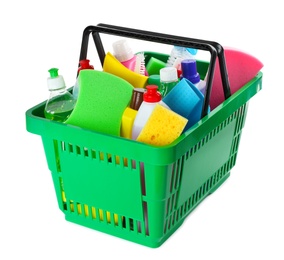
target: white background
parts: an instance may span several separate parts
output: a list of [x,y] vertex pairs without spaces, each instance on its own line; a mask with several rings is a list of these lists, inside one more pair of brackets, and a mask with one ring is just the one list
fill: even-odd
[[[171,2],[145,1],[53,1],[5,1],[5,6],[0,6],[1,58],[1,100],[0,104],[1,122],[0,205],[0,259],[97,259],[156,259],[240,259],[284,259],[284,218],[283,207],[284,198],[283,107],[283,97],[284,93],[283,74],[283,10],[280,6],[280,1],[209,1],[177,1]],[[230,178],[211,196],[206,199],[185,221],[181,227],[158,249],[149,248],[67,222],[58,207],[50,173],[47,167],[40,136],[28,133],[25,128],[25,114],[26,110],[45,100],[48,95],[46,83],[47,70],[52,67],[58,67],[68,86],[73,84],[77,67],[82,33],[86,26],[104,23],[171,34],[217,41],[225,46],[236,47],[253,55],[263,62],[263,89],[251,99],[246,122],[241,141],[236,165],[232,170]]]

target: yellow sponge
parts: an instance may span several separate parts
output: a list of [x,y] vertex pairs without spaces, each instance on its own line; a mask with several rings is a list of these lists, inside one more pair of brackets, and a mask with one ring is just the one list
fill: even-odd
[[182,132],[188,121],[187,119],[183,117],[171,110],[159,104],[157,104],[151,114],[148,120],[136,140],[142,142],[154,145],[159,146],[167,145],[171,143],[180,136]]
[[138,88],[144,88],[146,85],[148,80],[148,76],[141,75],[135,72],[134,72],[127,68],[115,58],[112,54],[108,52],[105,57],[103,67],[103,71],[110,73],[119,77],[129,82],[133,87]]
[[129,107],[127,107],[124,112],[122,116],[121,131],[121,136],[126,138],[131,139],[132,129],[134,121],[138,111],[133,109]]

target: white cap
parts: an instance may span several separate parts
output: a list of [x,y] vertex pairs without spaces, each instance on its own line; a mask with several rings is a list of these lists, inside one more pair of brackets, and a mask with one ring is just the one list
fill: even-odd
[[178,80],[178,76],[177,69],[174,67],[167,67],[160,69],[160,81],[165,82],[169,82],[176,81]]
[[113,43],[114,56],[121,62],[123,62],[131,59],[134,55],[132,50],[125,39],[121,39],[123,40],[119,40]]
[[61,89],[66,87],[65,82],[62,76],[60,75],[56,76],[58,77],[52,78],[50,76],[47,80],[48,89],[51,90],[56,90]]

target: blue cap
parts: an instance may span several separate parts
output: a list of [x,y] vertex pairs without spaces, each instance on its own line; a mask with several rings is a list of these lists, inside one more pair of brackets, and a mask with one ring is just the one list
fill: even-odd
[[182,60],[181,63],[182,77],[186,78],[187,79],[192,83],[195,84],[199,82],[200,80],[200,76],[198,72],[197,73],[197,69],[196,60],[194,59],[184,59],[186,60]]
[[195,55],[197,54],[197,49],[190,48],[186,48],[186,49],[190,54]]

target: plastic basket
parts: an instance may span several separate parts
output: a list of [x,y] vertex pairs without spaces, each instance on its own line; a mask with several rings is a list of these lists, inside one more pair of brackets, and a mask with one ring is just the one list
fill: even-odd
[[[257,76],[238,91],[229,97],[219,106],[207,115],[170,145],[163,147],[156,147],[123,138],[108,135],[48,120],[43,117],[45,101],[26,111],[26,126],[28,131],[41,136],[49,170],[51,171],[59,208],[65,215],[66,220],[143,245],[154,248],[162,245],[181,225],[190,212],[207,196],[216,190],[230,176],[230,171],[235,164],[242,130],[245,122],[249,99],[261,89],[262,74],[260,71]],[[104,25],[100,25],[92,27],[87,27],[84,32],[80,59],[86,55],[86,41],[88,33],[93,33],[98,51],[103,55],[102,48],[97,41],[100,33],[108,33],[158,42],[164,42],[167,38],[167,43],[202,48],[204,43],[190,39]],[[206,72],[208,64],[204,63],[198,63]],[[219,56],[218,50],[212,55]],[[211,43],[209,48],[216,50]]]

